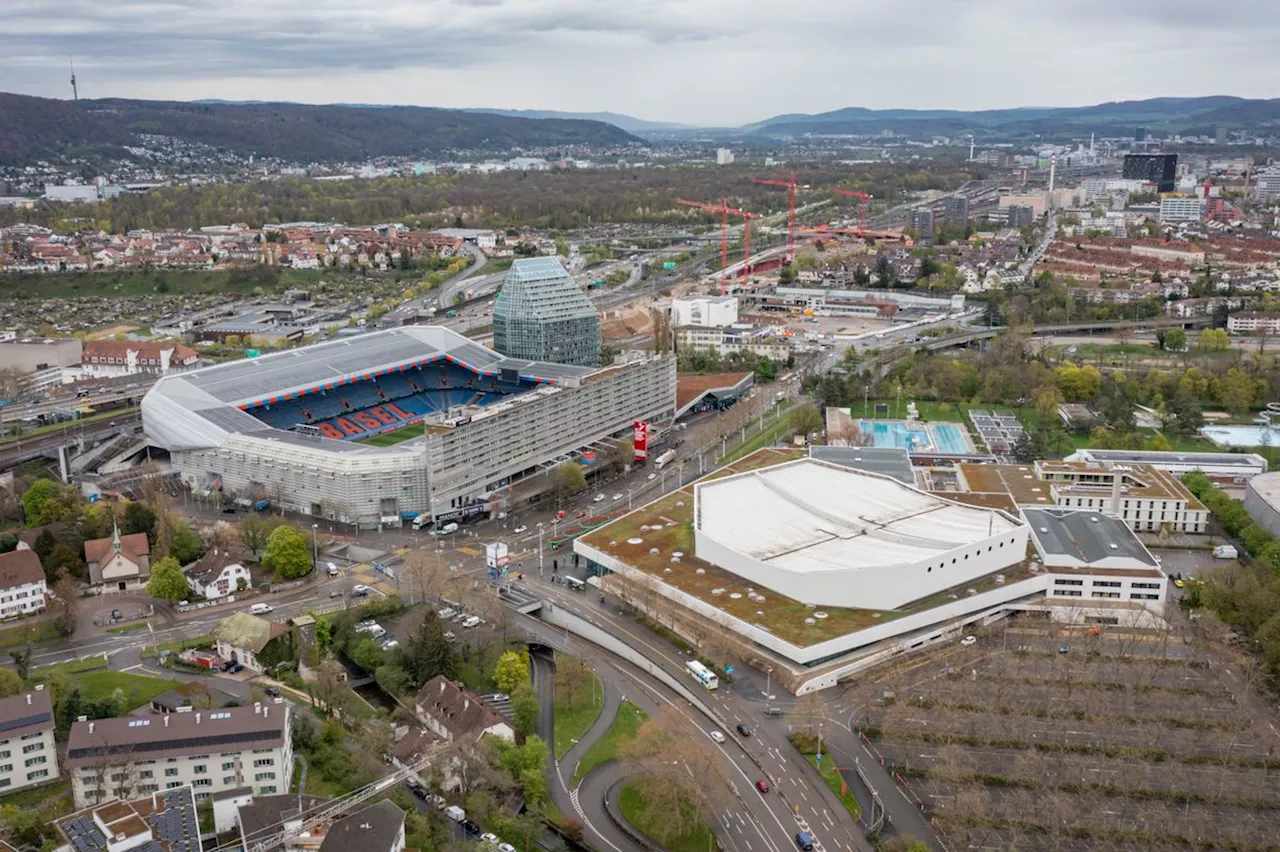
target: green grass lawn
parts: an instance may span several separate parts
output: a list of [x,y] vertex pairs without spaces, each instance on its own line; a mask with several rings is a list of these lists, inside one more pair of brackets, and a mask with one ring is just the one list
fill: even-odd
[[78,675],[76,679],[83,699],[89,701],[108,699],[119,689],[123,691],[124,698],[121,704],[121,711],[126,712],[151,701],[155,697],[180,685],[181,681],[165,679],[125,672],[110,670],[99,670]]
[[34,668],[31,673],[32,680],[39,682],[45,680],[55,671],[63,672],[69,675],[78,674],[99,669],[106,669],[107,661],[103,655],[96,655],[90,657]]
[[60,638],[55,624],[52,619],[37,620],[28,618],[19,621],[12,626],[0,629],[0,649],[12,648],[23,645],[29,642],[34,645],[55,641]]
[[846,789],[842,795],[843,780],[834,766],[830,755],[826,755],[821,763],[817,761],[815,755],[807,754],[806,758],[812,766],[814,766],[832,791],[842,802],[853,817],[857,818],[860,814],[860,806],[853,794]]
[[619,746],[635,737],[639,727],[647,717],[641,710],[629,701],[623,701],[608,731],[584,755],[575,771],[574,783],[598,766],[616,758]]
[[[708,852],[719,847],[710,828],[705,822],[661,846],[668,852]],[[636,785],[627,785],[622,788],[619,794],[619,806],[624,817],[636,828],[647,835],[652,836],[640,816],[644,803],[643,797]]]
[[746,441],[735,446],[731,445],[724,457],[718,460],[718,464],[730,463],[760,449],[773,446],[779,439],[789,434],[792,428],[793,414],[786,414],[779,417],[774,421],[766,414],[764,429],[748,435]]
[[115,296],[149,294],[210,293],[251,293],[258,287],[268,290],[297,286],[305,288],[324,277],[326,271],[260,267],[249,270],[129,270],[125,271],[109,270],[78,273],[43,274],[37,273],[13,273],[0,276],[0,287],[14,298],[70,298],[88,296]]
[[598,677],[592,672],[590,682],[583,685],[575,702],[571,703],[557,691],[554,709],[554,740],[555,758],[560,758],[587,732],[600,714],[603,700],[603,687]]
[[71,783],[70,777],[65,777],[54,783],[22,790],[0,797],[0,807],[12,807],[24,810],[32,809],[57,800],[64,800],[56,803],[60,813],[70,813],[72,803]]
[[424,435],[422,423],[418,423],[395,430],[380,433],[357,441],[359,443],[377,447],[389,447]]

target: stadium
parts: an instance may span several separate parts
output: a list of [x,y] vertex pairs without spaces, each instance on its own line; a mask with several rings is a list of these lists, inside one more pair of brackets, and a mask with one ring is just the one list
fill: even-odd
[[282,508],[345,523],[392,525],[424,513],[439,522],[500,511],[542,490],[549,477],[534,478],[564,460],[591,461],[592,450],[639,419],[660,423],[669,421],[675,410],[675,362],[668,357],[631,353],[604,367],[585,367],[507,358],[444,327],[412,325],[162,377],[142,401],[143,426],[151,444],[169,451],[173,467],[198,492],[221,492],[246,505],[265,499]]

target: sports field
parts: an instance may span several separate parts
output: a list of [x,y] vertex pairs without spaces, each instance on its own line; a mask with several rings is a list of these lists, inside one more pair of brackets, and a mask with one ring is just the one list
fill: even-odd
[[358,441],[358,443],[379,447],[389,447],[424,435],[422,423],[417,423],[398,429],[380,433]]

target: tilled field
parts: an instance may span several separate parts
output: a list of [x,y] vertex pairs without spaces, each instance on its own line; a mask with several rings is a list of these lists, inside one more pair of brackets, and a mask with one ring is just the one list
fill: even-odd
[[863,700],[869,742],[924,803],[943,841],[950,849],[1087,850],[1228,850],[1250,852],[1280,850],[1280,745],[1268,719],[1256,719],[1234,690],[1241,686],[1210,660],[1178,647],[1172,659],[1166,646],[1110,648],[1104,643],[1058,655],[1049,644],[1021,645],[984,641],[984,645],[941,652],[939,666],[921,665],[901,674],[901,682],[879,680],[880,700]]

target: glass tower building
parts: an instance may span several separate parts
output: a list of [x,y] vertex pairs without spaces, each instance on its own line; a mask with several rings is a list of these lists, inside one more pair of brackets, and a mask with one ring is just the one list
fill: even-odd
[[602,342],[598,317],[595,307],[555,257],[517,259],[508,272],[502,289],[497,297],[493,313],[494,348],[501,354],[514,358],[582,366],[600,366]]

